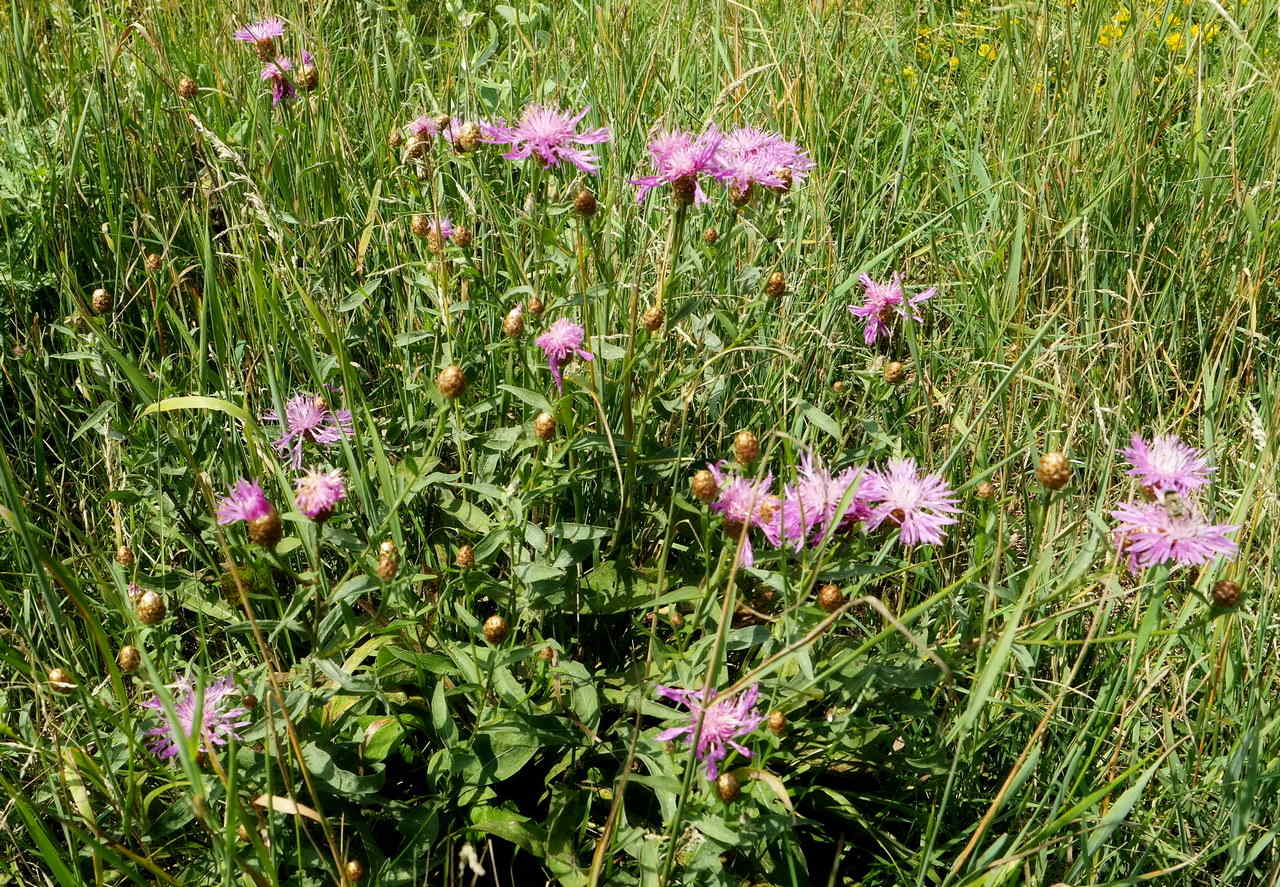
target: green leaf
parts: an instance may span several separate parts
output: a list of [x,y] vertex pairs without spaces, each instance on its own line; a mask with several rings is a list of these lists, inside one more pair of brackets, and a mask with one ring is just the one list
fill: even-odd
[[1089,835],[1086,844],[1086,854],[1093,854],[1103,845],[1115,830],[1126,818],[1143,793],[1148,782],[1164,759],[1161,758],[1139,776],[1135,784],[1125,791]]
[[247,412],[242,408],[224,399],[220,398],[196,395],[189,395],[166,398],[148,405],[139,416],[142,417],[159,412],[166,412],[178,410],[197,409],[221,411],[246,424],[250,424],[251,420]]

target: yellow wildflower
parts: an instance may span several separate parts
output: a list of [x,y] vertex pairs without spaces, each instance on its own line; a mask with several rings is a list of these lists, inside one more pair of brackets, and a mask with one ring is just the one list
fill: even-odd
[[955,71],[958,67],[960,63],[959,57],[953,55],[948,58],[948,66],[951,71]]
[[1175,52],[1180,50],[1184,47],[1185,39],[1183,33],[1179,31],[1175,31],[1168,34],[1164,40],[1169,50]]
[[982,43],[978,49],[978,54],[983,58],[989,61],[994,61],[998,55],[998,50],[994,45],[987,43]]

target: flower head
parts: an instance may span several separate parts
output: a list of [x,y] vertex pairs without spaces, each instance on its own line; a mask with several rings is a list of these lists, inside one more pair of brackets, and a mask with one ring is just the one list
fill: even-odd
[[735,697],[724,698],[706,705],[715,696],[709,689],[705,692],[661,686],[656,686],[656,694],[685,706],[690,712],[689,724],[665,729],[655,737],[661,743],[686,735],[690,743],[696,741],[696,758],[706,764],[706,776],[712,780],[717,778],[720,764],[732,748],[749,759],[752,752],[736,740],[753,732],[766,718],[755,709],[759,693],[758,685],[753,685]]
[[718,152],[723,136],[717,129],[711,127],[699,136],[686,132],[667,132],[653,139],[648,145],[655,174],[634,179],[630,183],[637,186],[637,202],[644,202],[651,190],[663,184],[672,185],[678,202],[701,204],[708,200],[698,179],[702,174],[722,181],[728,174],[719,162]]
[[337,503],[346,496],[345,483],[340,468],[327,472],[312,470],[297,480],[295,488],[295,504],[299,511],[312,520],[322,520],[328,517]]
[[492,144],[511,145],[511,149],[502,156],[512,161],[534,156],[548,169],[566,162],[571,163],[583,172],[594,173],[600,169],[593,154],[581,146],[603,143],[611,138],[610,130],[606,127],[578,132],[577,126],[590,110],[589,106],[576,115],[537,105],[529,105],[524,109],[520,121],[513,127],[507,127],[501,122],[481,126],[482,141]]
[[[283,421],[284,435],[271,444],[282,455],[289,453],[291,466],[296,470],[301,470],[303,458],[303,441],[309,441],[320,444],[328,444],[340,441],[343,437],[352,435],[354,431],[351,412],[347,410],[331,411],[324,399],[305,393],[299,393],[286,402],[285,416]],[[274,411],[268,411],[262,414],[263,421],[277,421],[281,417]]]
[[945,536],[944,527],[957,522],[951,515],[959,513],[953,492],[943,478],[936,473],[922,474],[913,459],[893,459],[883,471],[868,470],[858,494],[873,504],[866,522],[867,529],[874,530],[887,521],[899,526],[901,541],[906,544],[941,544]]
[[277,57],[274,61],[267,63],[263,68],[261,74],[262,81],[271,83],[273,105],[278,105],[283,101],[296,97],[296,91],[286,73],[294,68],[291,60],[286,57]]
[[222,499],[217,508],[217,520],[219,524],[228,524],[238,521],[253,521],[270,515],[273,510],[262,489],[257,483],[241,478],[232,487],[227,496]]
[[807,452],[802,455],[799,477],[796,483],[786,486],[782,500],[780,532],[783,539],[787,540],[798,551],[811,541],[818,543],[830,533],[867,519],[872,512],[864,498],[865,492],[860,482],[863,474],[861,469],[849,468],[834,477],[822,462]]
[[1178,506],[1173,508],[1167,503],[1126,502],[1121,504],[1110,514],[1120,523],[1114,532],[1115,545],[1127,556],[1130,571],[1135,573],[1142,569],[1160,564],[1174,563],[1185,566],[1206,564],[1217,554],[1235,554],[1238,545],[1226,535],[1240,529],[1234,525],[1216,525],[1208,523],[1198,509],[1178,501]]
[[1120,452],[1132,464],[1128,474],[1139,478],[1142,485],[1152,496],[1158,498],[1167,493],[1184,494],[1205,485],[1213,471],[1199,451],[1183,442],[1175,435],[1157,435],[1149,445],[1139,434],[1132,435],[1130,447],[1124,449]]
[[406,128],[409,134],[423,140],[429,139],[439,134],[441,127],[437,117],[428,115],[422,115],[408,124]]
[[[178,755],[178,743],[196,735],[200,737],[200,751],[209,751],[211,746],[223,746],[231,738],[240,739],[239,729],[249,724],[247,708],[229,705],[229,697],[238,692],[231,677],[225,677],[205,687],[199,694],[189,677],[182,677],[174,686],[179,693],[174,706],[177,723],[165,723],[147,731],[149,749],[161,759],[169,759]],[[164,716],[164,705],[157,696],[142,704]]]
[[708,468],[714,478],[718,492],[709,509],[723,516],[730,537],[735,544],[741,539],[740,564],[750,568],[754,563],[754,552],[750,538],[750,529],[754,527],[760,529],[773,546],[780,546],[782,538],[782,514],[778,497],[771,493],[773,475],[769,474],[757,481],[725,471],[727,463],[723,461],[717,463],[708,463]]
[[860,280],[865,289],[864,302],[859,306],[848,306],[848,312],[865,319],[864,339],[867,345],[874,344],[881,335],[890,335],[896,317],[919,322],[923,319],[914,306],[931,298],[936,294],[936,288],[930,288],[909,299],[904,296],[900,273],[895,273],[889,282],[883,283],[876,282],[867,275],[861,275]]
[[738,190],[744,192],[753,184],[781,190],[788,189],[793,181],[802,181],[815,164],[798,145],[776,134],[749,127],[734,129],[723,137],[717,152],[717,158],[727,180]]
[[232,39],[243,42],[258,44],[271,41],[284,35],[285,27],[284,21],[277,17],[271,17],[245,26],[235,31]]
[[575,354],[585,360],[594,360],[594,355],[582,347],[585,336],[584,327],[566,318],[560,318],[550,328],[536,339],[536,343],[544,352],[547,357],[550,370],[558,388],[562,390],[563,384],[561,366],[570,355]]

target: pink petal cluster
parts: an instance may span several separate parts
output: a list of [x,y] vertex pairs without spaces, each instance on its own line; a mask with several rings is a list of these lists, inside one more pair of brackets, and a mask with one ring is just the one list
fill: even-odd
[[1175,435],[1159,435],[1149,444],[1135,432],[1129,447],[1120,451],[1130,464],[1129,475],[1137,477],[1147,493],[1155,499],[1167,493],[1186,494],[1207,484],[1213,471],[1199,451],[1183,442]]
[[760,529],[774,546],[780,545],[780,500],[770,492],[773,480],[771,474],[759,480],[754,480],[726,471],[727,461],[707,465],[715,480],[718,488],[717,498],[710,506],[710,510],[723,516],[734,546],[741,539],[739,563],[747,568],[754,565],[754,551],[750,536],[751,528]]
[[300,512],[313,520],[322,520],[328,517],[337,503],[346,496],[346,489],[341,470],[335,469],[328,472],[312,470],[297,480],[295,488],[295,505]]
[[261,71],[261,80],[270,83],[272,94],[273,106],[277,105],[296,96],[296,91],[288,76],[293,67],[292,61],[286,57],[277,57],[274,61],[267,63]]
[[[355,433],[350,410],[331,411],[323,399],[306,393],[299,393],[289,399],[286,404],[283,422],[284,434],[271,444],[281,455],[290,454],[290,463],[294,470],[300,470],[303,462],[303,442],[308,441],[324,445],[337,442]],[[261,414],[264,421],[280,421],[279,414],[274,411],[268,411]]]
[[265,41],[269,41],[283,36],[285,32],[285,24],[280,18],[273,17],[252,23],[237,30],[233,34],[233,39],[238,41],[257,44]]
[[868,530],[873,530],[888,522],[899,527],[901,541],[905,544],[941,544],[945,536],[945,527],[958,521],[950,515],[960,513],[952,490],[943,478],[935,473],[923,474],[912,459],[892,459],[884,471],[868,471],[858,492],[871,506],[870,513],[864,522]]
[[701,186],[700,177],[706,176],[722,181],[728,174],[721,164],[718,153],[724,135],[714,127],[710,127],[700,135],[679,131],[669,131],[653,139],[648,145],[655,174],[630,180],[637,188],[637,202],[644,202],[651,190],[661,185],[671,185],[691,192],[693,204],[702,204],[708,200]]
[[794,182],[802,181],[815,164],[800,147],[777,134],[750,127],[741,127],[725,135],[719,145],[717,158],[725,178],[737,192],[745,193],[754,183],[776,190],[788,190]]
[[850,467],[834,477],[819,458],[806,451],[802,456],[799,476],[796,482],[786,487],[782,498],[781,519],[777,526],[780,539],[772,540],[776,546],[785,540],[798,551],[808,544],[818,544],[836,530],[847,529],[870,518],[871,512],[861,480],[864,473],[862,469]]
[[765,718],[755,708],[760,693],[757,684],[735,696],[705,704],[715,697],[709,689],[705,692],[662,686],[656,686],[656,694],[685,706],[690,712],[689,723],[664,730],[655,736],[658,741],[663,742],[686,736],[689,743],[696,742],[695,758],[706,764],[706,775],[713,781],[719,776],[719,765],[732,749],[749,758],[753,755],[750,750],[737,741],[756,730]]
[[[249,725],[249,711],[243,707],[230,705],[229,697],[238,692],[232,679],[225,677],[205,687],[202,693],[198,693],[191,680],[185,676],[176,683],[175,688],[181,695],[176,699],[174,709],[178,724],[167,723],[146,731],[145,735],[151,737],[148,743],[149,750],[162,759],[169,759],[178,755],[178,743],[197,735],[200,739],[199,750],[208,752],[212,746],[224,746],[230,738],[240,739],[239,729]],[[164,715],[164,705],[157,696],[143,703],[143,706]],[[196,720],[198,706],[200,720]]]
[[422,115],[407,125],[406,129],[410,135],[423,139],[429,139],[439,134],[441,129],[436,117],[428,115]]
[[599,168],[593,153],[581,147],[610,141],[610,130],[605,127],[578,132],[577,126],[590,110],[589,106],[575,115],[539,105],[529,105],[524,110],[520,120],[514,127],[507,127],[501,122],[481,126],[482,140],[489,144],[513,146],[503,157],[513,161],[535,156],[545,168],[552,168],[568,161],[584,173],[596,173]]
[[548,360],[549,367],[558,389],[563,389],[562,365],[572,355],[576,355],[584,360],[594,360],[594,355],[582,347],[585,339],[585,331],[582,326],[566,318],[560,318],[546,331],[534,341],[543,350]]
[[256,483],[242,478],[235,483],[226,497],[222,499],[217,508],[217,523],[224,525],[239,521],[253,521],[270,515],[273,510],[262,488]]
[[1227,536],[1240,528],[1234,525],[1218,525],[1209,523],[1195,506],[1172,508],[1166,503],[1127,502],[1119,505],[1110,515],[1119,522],[1113,536],[1117,547],[1127,558],[1130,571],[1135,573],[1145,568],[1170,563],[1185,566],[1204,565],[1219,554],[1230,555],[1237,551],[1237,544]]
[[863,305],[847,307],[850,313],[865,320],[864,339],[867,345],[873,344],[883,335],[888,337],[897,318],[919,322],[923,319],[914,307],[936,295],[936,288],[930,288],[909,299],[904,296],[900,273],[894,273],[889,282],[881,283],[864,274],[859,277],[865,291]]

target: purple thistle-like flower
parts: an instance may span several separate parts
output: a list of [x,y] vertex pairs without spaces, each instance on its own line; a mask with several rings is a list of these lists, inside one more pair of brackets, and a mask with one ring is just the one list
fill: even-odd
[[1157,435],[1149,445],[1139,434],[1132,435],[1130,447],[1120,450],[1132,467],[1127,473],[1138,478],[1146,491],[1155,499],[1167,493],[1184,494],[1206,485],[1213,470],[1199,451],[1183,443],[1177,435]]
[[481,127],[483,141],[490,144],[512,145],[511,149],[503,157],[513,161],[535,156],[547,169],[568,161],[584,173],[596,173],[599,168],[592,153],[580,146],[604,143],[612,137],[607,126],[578,133],[577,126],[590,110],[590,105],[574,116],[558,110],[537,105],[529,105],[524,109],[520,121],[513,127],[507,127],[501,122]]
[[914,307],[936,295],[936,288],[930,288],[909,299],[904,298],[900,273],[894,273],[890,281],[885,283],[876,282],[865,273],[859,277],[865,289],[864,303],[859,306],[849,306],[847,311],[856,316],[861,317],[865,320],[864,339],[867,345],[874,344],[881,335],[890,335],[896,317],[919,322],[923,319]]
[[312,520],[323,520],[346,495],[345,483],[340,468],[327,472],[312,470],[297,480],[295,488],[295,504],[299,511]]
[[753,184],[785,191],[794,182],[802,181],[815,164],[799,146],[777,134],[748,127],[733,130],[724,136],[718,149],[717,158],[727,180],[738,190],[744,192]]
[[710,127],[698,137],[688,132],[667,132],[653,139],[648,145],[655,174],[630,180],[630,184],[637,186],[637,203],[643,203],[652,189],[664,184],[672,185],[677,191],[677,198],[684,192],[688,192],[687,202],[702,204],[708,200],[700,185],[699,177],[705,175],[721,181],[728,176],[718,158],[718,152],[723,136],[715,127]]
[[754,551],[750,537],[750,528],[759,528],[773,546],[780,546],[783,537],[782,511],[778,497],[771,493],[773,477],[769,474],[757,481],[726,471],[727,462],[716,463],[708,463],[708,468],[715,479],[719,491],[716,499],[710,506],[711,511],[723,516],[730,539],[736,545],[741,538],[740,565],[747,567],[754,566]]
[[276,39],[283,36],[285,32],[285,24],[279,17],[272,17],[245,26],[234,32],[233,39],[238,41],[257,44]]
[[441,129],[436,117],[427,115],[422,115],[417,118],[407,125],[406,129],[410,135],[423,139],[429,139],[439,134]]
[[239,521],[253,521],[270,515],[273,510],[262,489],[257,483],[242,478],[235,483],[228,494],[219,504],[217,510],[217,523],[224,525]]
[[560,318],[545,332],[534,341],[543,350],[548,360],[549,367],[558,389],[562,390],[563,384],[561,366],[571,355],[575,354],[585,360],[594,360],[594,355],[582,347],[585,337],[585,332],[582,326],[566,318]]
[[265,65],[261,73],[261,79],[271,83],[273,106],[279,105],[283,101],[296,97],[296,91],[286,73],[294,68],[291,60],[286,57],[277,57],[274,61]]
[[658,685],[655,690],[657,696],[666,698],[685,706],[690,711],[690,723],[664,730],[655,737],[660,743],[684,736],[690,743],[697,739],[695,756],[706,765],[707,778],[714,780],[719,776],[719,765],[732,749],[750,759],[752,752],[736,740],[752,733],[765,719],[755,708],[759,693],[758,685],[753,685],[735,697],[724,698],[706,705],[715,696],[709,689],[705,692]]
[[[828,533],[847,528],[870,517],[871,513],[861,482],[864,470],[850,467],[834,477],[820,459],[815,459],[808,451],[802,455],[799,477],[796,483],[787,486],[782,499],[780,535],[798,551],[811,541],[818,544]],[[851,487],[855,492],[848,494]]]
[[900,539],[905,544],[941,544],[945,536],[944,527],[958,521],[949,515],[960,513],[953,492],[943,478],[935,473],[921,474],[913,459],[892,459],[884,471],[867,471],[858,494],[874,504],[865,522],[868,530],[874,530],[887,520],[900,528]]
[[[202,694],[198,694],[190,678],[182,677],[173,685],[181,695],[176,698],[174,707],[178,723],[165,723],[146,732],[149,750],[162,759],[169,759],[178,755],[178,744],[197,734],[200,738],[199,750],[207,752],[211,746],[224,746],[230,738],[240,739],[239,729],[248,725],[248,710],[242,707],[229,705],[229,697],[238,692],[231,677],[225,677],[205,687]],[[160,713],[164,718],[164,705],[157,696],[145,702],[143,706]],[[200,721],[196,722],[198,706]]]
[[1237,551],[1237,544],[1226,535],[1238,530],[1239,526],[1209,524],[1195,507],[1180,503],[1176,510],[1162,503],[1125,502],[1110,513],[1120,523],[1114,532],[1114,541],[1121,552],[1127,556],[1130,571],[1136,573],[1145,568],[1161,564],[1174,563],[1185,566],[1206,564],[1219,554],[1230,555]]
[[[271,444],[282,455],[290,453],[290,463],[294,470],[301,470],[303,458],[303,442],[308,440],[320,444],[331,444],[355,433],[350,410],[331,411],[324,399],[305,393],[299,393],[286,401],[283,436]],[[263,421],[277,421],[280,417],[274,410],[262,413]]]
[[428,230],[428,236],[434,238],[439,242],[451,241],[456,229],[450,218],[442,216],[431,221]]

